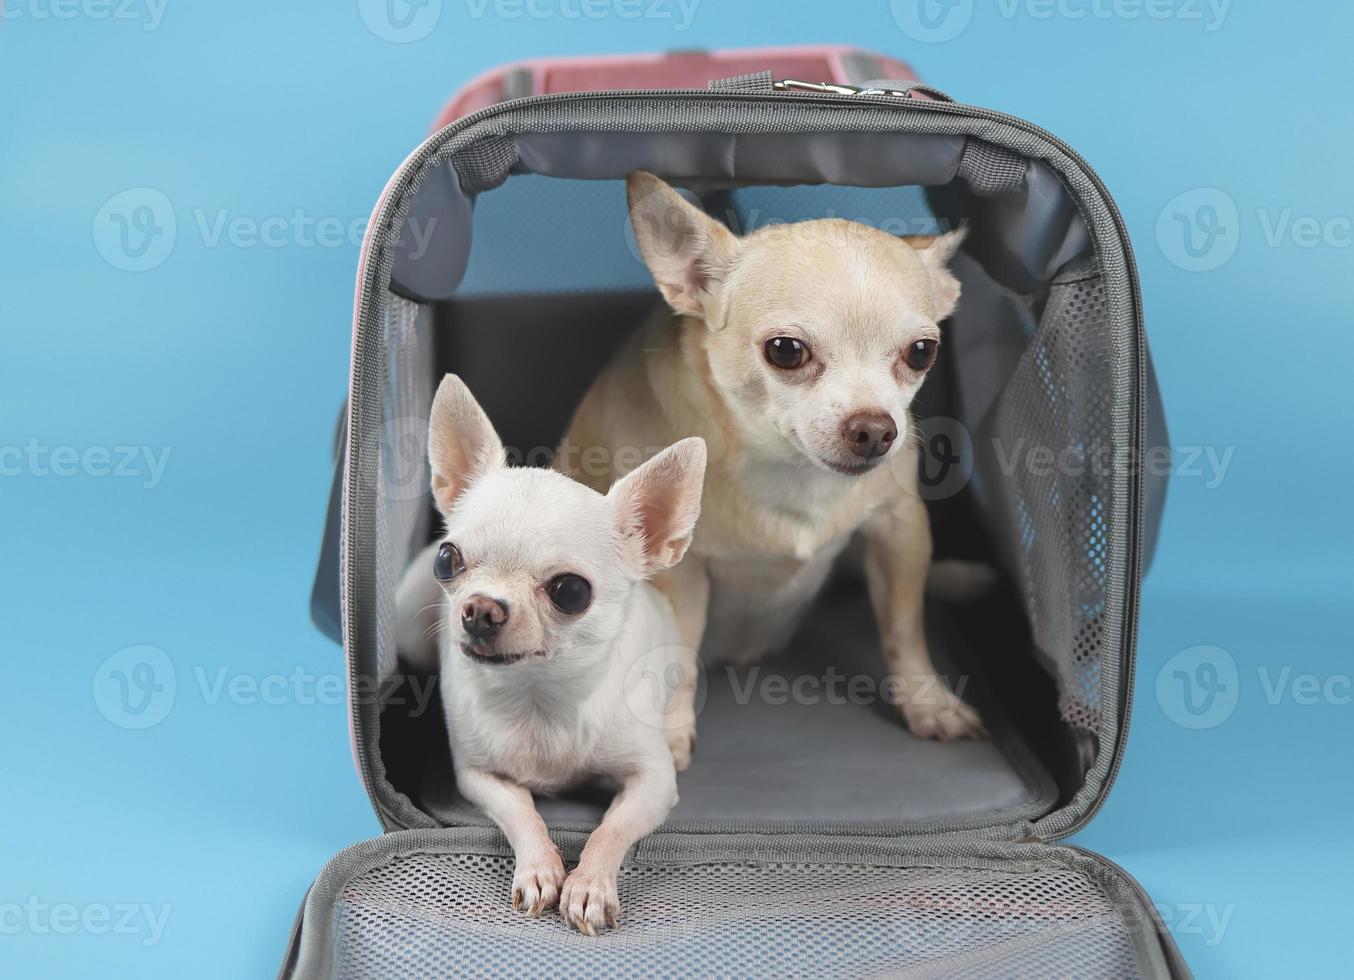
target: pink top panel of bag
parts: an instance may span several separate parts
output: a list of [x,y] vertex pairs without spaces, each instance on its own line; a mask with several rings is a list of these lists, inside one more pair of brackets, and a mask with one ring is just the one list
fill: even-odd
[[534,59],[498,67],[473,79],[448,102],[432,126],[433,132],[460,118],[511,98],[572,92],[641,89],[702,89],[712,80],[769,70],[777,78],[853,85],[867,80],[918,81],[913,69],[903,61],[845,46],[816,46],[583,57]]

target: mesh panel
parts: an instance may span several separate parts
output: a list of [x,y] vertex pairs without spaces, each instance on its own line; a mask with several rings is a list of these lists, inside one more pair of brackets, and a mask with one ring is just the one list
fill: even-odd
[[1060,707],[1066,721],[1097,734],[1101,725],[1102,664],[1113,664],[1114,650],[1102,662],[1107,636],[1106,592],[1109,563],[1107,531],[1114,495],[1112,421],[1114,396],[1112,338],[1105,326],[1106,294],[1099,276],[1053,285],[1037,332],[996,408],[992,440],[1002,458],[1002,490],[1017,521],[1012,566],[1019,579],[1037,649],[1059,679]]
[[430,478],[426,458],[427,422],[431,406],[432,333],[429,321],[431,309],[392,295],[387,308],[385,342],[388,374],[384,424],[379,435],[376,488],[383,505],[376,508],[377,643],[381,677],[394,673],[397,619],[395,612],[395,591],[413,550],[427,535],[428,510],[426,502]]
[[334,976],[344,978],[555,975],[734,976],[1060,976],[1126,977],[1138,975],[1130,924],[1098,884],[1080,872],[1054,867],[1016,871],[958,868],[905,868],[797,863],[769,864],[730,863],[624,868],[620,880],[622,927],[593,940],[572,933],[554,913],[533,921],[509,907],[512,859],[494,856],[418,853],[394,860],[356,877],[343,890],[334,911],[337,940]]

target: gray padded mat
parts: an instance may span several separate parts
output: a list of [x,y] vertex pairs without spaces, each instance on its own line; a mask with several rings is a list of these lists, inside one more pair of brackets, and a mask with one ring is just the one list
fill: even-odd
[[[875,696],[850,696],[852,692],[879,692],[883,669],[874,620],[865,597],[853,590],[823,599],[787,652],[754,668],[708,670],[705,702],[698,719],[698,742],[691,768],[679,777],[680,802],[670,817],[670,827],[696,822],[861,825],[993,824],[1037,817],[1051,809],[1057,797],[1053,782],[982,695],[980,678],[969,674],[964,694],[984,709],[993,740],[943,743],[918,739],[908,733],[894,707]],[[595,825],[610,798],[606,786],[540,801],[541,812],[555,826]],[[972,668],[955,669],[958,638],[943,608],[932,602],[927,626],[931,647],[940,668],[958,679]],[[464,823],[468,817],[441,767],[428,773],[423,804],[445,823]],[[811,696],[796,698],[786,690],[802,675],[819,682]]]

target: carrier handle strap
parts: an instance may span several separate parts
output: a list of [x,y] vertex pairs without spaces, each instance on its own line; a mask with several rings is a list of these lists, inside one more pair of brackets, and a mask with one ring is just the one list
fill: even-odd
[[708,86],[711,91],[756,94],[771,94],[775,89],[775,79],[770,69],[756,72],[727,77],[710,81]]

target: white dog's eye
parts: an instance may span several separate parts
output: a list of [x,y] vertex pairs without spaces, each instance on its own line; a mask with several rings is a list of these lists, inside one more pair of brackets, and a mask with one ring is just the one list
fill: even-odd
[[450,581],[462,573],[465,569],[465,564],[459,549],[453,544],[449,542],[444,542],[437,551],[434,562],[434,574],[437,579],[444,582]]
[[549,582],[547,590],[552,603],[563,612],[573,614],[581,613],[590,604],[592,596],[592,588],[589,582],[581,576],[569,572],[557,576]]
[[782,336],[773,338],[764,345],[764,356],[772,366],[785,370],[792,370],[802,367],[810,359],[810,349],[796,338]]
[[933,339],[923,339],[915,342],[908,347],[904,355],[904,359],[910,368],[916,371],[927,371],[934,363],[938,350],[939,343]]

